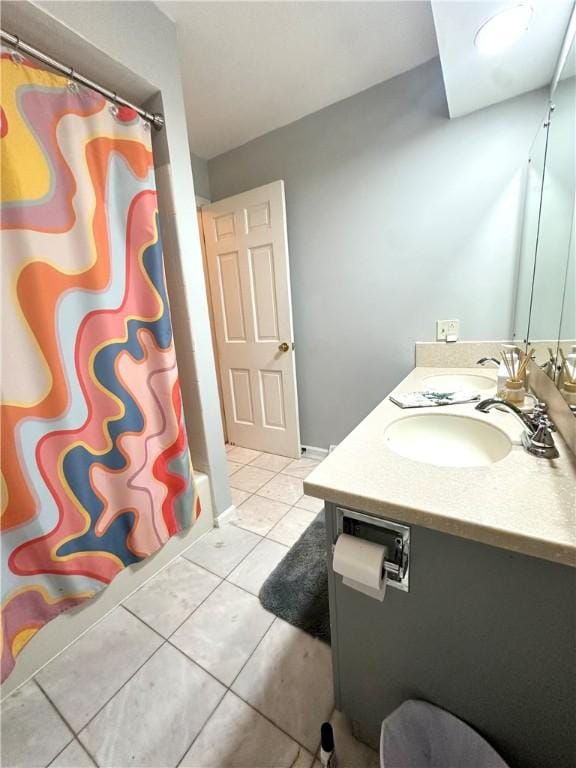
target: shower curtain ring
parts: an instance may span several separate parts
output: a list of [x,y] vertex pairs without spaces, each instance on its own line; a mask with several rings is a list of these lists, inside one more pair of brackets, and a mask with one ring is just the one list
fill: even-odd
[[12,44],[15,50],[10,51],[10,56],[14,64],[21,64],[25,61],[25,57],[23,55],[20,50],[21,42],[20,38],[15,34],[15,42]]
[[68,69],[68,78],[67,87],[70,92],[75,93],[79,93],[79,86],[75,78],[76,76],[75,70],[71,66]]
[[117,102],[117,94],[115,91],[112,95],[112,103],[110,107],[110,111],[113,116],[117,117],[119,110]]

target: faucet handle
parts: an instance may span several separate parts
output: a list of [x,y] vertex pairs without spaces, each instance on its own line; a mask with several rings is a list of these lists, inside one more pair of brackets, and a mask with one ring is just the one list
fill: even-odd
[[553,432],[556,431],[556,427],[548,416],[548,405],[542,401],[537,401],[530,416],[530,417],[535,432],[541,424],[547,426],[549,430]]
[[559,453],[554,443],[552,432],[556,430],[547,413],[542,413],[539,417],[538,421],[535,425],[533,433],[525,432],[522,438],[522,442],[526,450],[533,455],[538,457],[551,459],[559,457]]
[[548,430],[548,431],[555,432],[556,428],[554,424],[546,412],[540,414],[536,427]]

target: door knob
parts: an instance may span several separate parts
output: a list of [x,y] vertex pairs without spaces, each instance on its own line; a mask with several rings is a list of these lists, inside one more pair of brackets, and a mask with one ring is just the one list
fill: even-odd
[[286,342],[281,342],[278,347],[279,351],[284,352],[288,352],[290,348],[289,344]]

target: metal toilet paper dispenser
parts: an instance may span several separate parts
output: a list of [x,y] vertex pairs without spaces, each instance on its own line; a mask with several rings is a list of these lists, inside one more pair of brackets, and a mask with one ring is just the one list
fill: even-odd
[[371,516],[364,513],[337,507],[336,512],[336,538],[333,544],[333,549],[338,536],[343,533],[377,543],[386,547],[386,557],[384,563],[388,586],[407,592],[409,591],[410,539],[410,528],[403,524]]

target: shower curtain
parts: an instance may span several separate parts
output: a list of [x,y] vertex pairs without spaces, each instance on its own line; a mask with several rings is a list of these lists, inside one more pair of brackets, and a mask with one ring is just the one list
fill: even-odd
[[4,48],[1,53],[0,147],[2,164],[2,217],[1,221],[2,333],[1,483],[2,497],[2,680],[11,672],[16,655],[44,623],[97,593],[122,569],[151,555],[172,535],[192,525],[199,512],[185,430],[160,241],[150,128],[132,109],[117,107],[100,96]]

